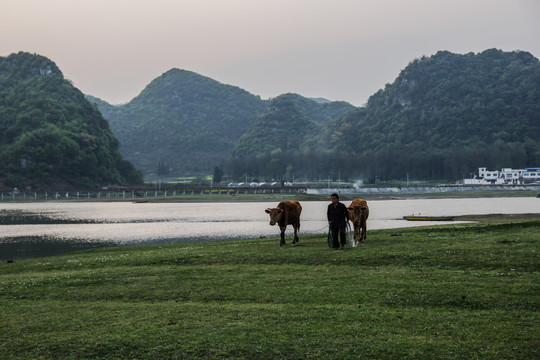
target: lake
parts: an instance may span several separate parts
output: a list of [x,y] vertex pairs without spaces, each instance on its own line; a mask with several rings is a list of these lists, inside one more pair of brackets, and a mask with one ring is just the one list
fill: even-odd
[[[33,203],[0,203],[0,210],[5,222],[0,227],[0,260],[33,256],[53,255],[76,249],[103,246],[201,241],[269,237],[279,237],[279,228],[270,226],[268,216],[264,211],[267,207],[276,207],[276,202],[171,203],[101,202],[37,202]],[[402,219],[404,215],[419,214],[432,216],[482,214],[512,214],[540,212],[540,199],[519,197],[517,198],[431,199],[375,200],[369,201],[370,211],[368,230],[444,224],[444,222],[409,222]],[[300,234],[327,233],[326,208],[330,201],[304,201]],[[25,220],[15,225],[6,225],[8,214],[16,214]],[[286,235],[292,237],[292,228],[288,227]],[[286,238],[288,245],[292,239]],[[347,206],[350,201],[343,201]]]

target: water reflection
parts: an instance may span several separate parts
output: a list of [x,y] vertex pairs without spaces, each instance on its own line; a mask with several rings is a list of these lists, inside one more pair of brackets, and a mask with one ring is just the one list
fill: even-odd
[[[274,205],[278,202],[216,203],[141,203],[119,202],[44,202],[40,203],[0,203],[0,260],[40,255],[54,255],[67,251],[102,246],[197,241],[268,237],[276,237],[280,234],[278,228],[269,226],[268,217],[263,210]],[[507,214],[538,213],[540,209],[540,200],[533,198],[478,198],[472,199],[373,200],[369,202],[370,212],[367,230],[430,225],[430,222],[408,222],[402,219],[403,215],[419,214],[435,216],[503,213]],[[327,229],[325,214],[328,202],[324,201],[302,202],[301,230],[300,234],[325,233]],[[291,236],[293,229],[289,229],[286,235]]]
[[27,236],[0,240],[0,260],[5,261],[16,259],[37,257],[61,255],[70,252],[101,247],[114,246],[119,246],[113,242],[93,242],[85,240],[69,239],[71,240],[62,239],[46,236]]

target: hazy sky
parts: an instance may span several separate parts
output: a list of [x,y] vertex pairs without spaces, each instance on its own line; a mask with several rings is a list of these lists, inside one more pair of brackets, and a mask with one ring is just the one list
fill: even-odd
[[43,55],[55,62],[64,74],[80,90],[114,104],[127,102],[139,94],[150,81],[172,68],[190,70],[223,83],[237,86],[265,99],[289,92],[295,92],[307,97],[323,97],[333,100],[344,100],[358,106],[363,105],[372,94],[392,82],[410,61],[445,49],[457,53],[480,52],[491,47],[507,51],[520,50],[527,51],[540,59],[540,0],[252,0],[0,0],[0,57],[21,51]]

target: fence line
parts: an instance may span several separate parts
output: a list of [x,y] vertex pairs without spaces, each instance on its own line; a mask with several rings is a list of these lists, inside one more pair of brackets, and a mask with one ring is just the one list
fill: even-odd
[[292,193],[305,193],[307,189],[295,187],[255,188],[242,187],[234,188],[227,188],[192,187],[188,188],[178,188],[156,189],[152,188],[132,189],[120,189],[83,190],[33,191],[0,192],[0,201],[27,201],[50,200],[131,200],[149,198],[162,198],[180,196],[215,195],[228,195],[251,194]]

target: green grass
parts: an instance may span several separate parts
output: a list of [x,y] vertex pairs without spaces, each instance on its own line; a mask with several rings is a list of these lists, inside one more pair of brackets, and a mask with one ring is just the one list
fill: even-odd
[[84,251],[56,257],[32,259],[0,264],[0,359],[148,359],[225,358],[248,359],[535,359],[540,357],[540,251],[540,220],[532,220],[403,229],[369,231],[367,245],[339,252],[328,248],[325,236],[301,236],[299,245],[280,248],[278,238],[133,247],[118,247]]

